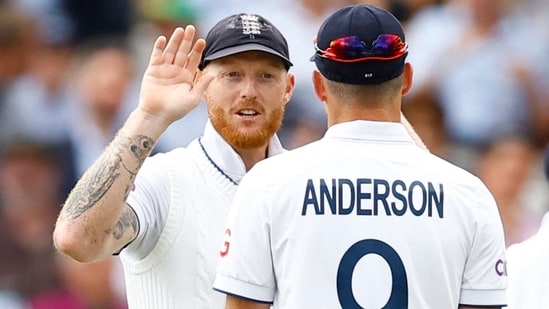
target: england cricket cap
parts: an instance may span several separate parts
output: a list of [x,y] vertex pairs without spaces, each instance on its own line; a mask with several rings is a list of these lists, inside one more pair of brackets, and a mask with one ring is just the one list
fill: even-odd
[[201,59],[200,69],[203,69],[210,61],[243,52],[250,51],[261,51],[280,57],[284,64],[287,70],[292,64],[289,58],[289,54],[287,42],[281,32],[271,23],[262,16],[255,14],[240,13],[226,17],[217,23],[208,33],[206,37],[206,46]]
[[314,61],[321,74],[330,80],[348,84],[378,84],[392,79],[402,74],[406,57],[408,52],[403,29],[397,18],[390,12],[372,5],[360,4],[342,8],[331,14],[321,25],[316,38],[315,53],[310,60]]

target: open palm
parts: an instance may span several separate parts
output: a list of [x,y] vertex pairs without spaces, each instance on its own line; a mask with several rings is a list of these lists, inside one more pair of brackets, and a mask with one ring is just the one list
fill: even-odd
[[164,36],[160,36],[156,41],[151,55],[149,64],[146,70],[142,81],[139,108],[151,116],[161,118],[169,124],[183,117],[197,106],[203,93],[213,77],[198,74],[198,67],[205,44],[204,39],[199,39],[193,44],[196,29],[191,24],[185,28],[176,28],[168,41]]

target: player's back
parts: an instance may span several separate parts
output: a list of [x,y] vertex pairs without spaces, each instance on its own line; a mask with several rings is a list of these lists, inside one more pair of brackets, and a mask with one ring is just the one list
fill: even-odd
[[[492,304],[502,293],[504,249],[501,224],[494,200],[486,188],[476,177],[421,149],[410,142],[330,137],[261,163],[252,173],[256,175],[269,175],[266,187],[258,188],[269,203],[271,249],[278,291],[275,297],[275,307],[297,308],[457,308],[459,303],[478,304]],[[493,294],[484,295],[478,291],[493,290]]]

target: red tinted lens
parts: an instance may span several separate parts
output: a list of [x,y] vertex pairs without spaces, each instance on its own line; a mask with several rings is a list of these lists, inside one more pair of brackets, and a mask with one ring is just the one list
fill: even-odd
[[338,58],[341,59],[355,59],[363,56],[367,49],[364,43],[357,37],[346,37],[344,38],[337,39],[331,42],[328,50]]
[[384,34],[379,36],[372,44],[372,53],[377,56],[385,56],[390,57],[395,55],[401,53],[405,52],[406,45],[399,36],[395,35],[388,34]]
[[346,37],[337,39],[330,42],[330,47],[323,51],[316,46],[315,47],[322,57],[336,61],[347,62],[356,62],[366,60],[389,60],[397,58],[403,55],[407,50],[407,46],[398,35],[390,34],[382,34],[372,43],[371,48],[366,47],[365,43],[355,36]]

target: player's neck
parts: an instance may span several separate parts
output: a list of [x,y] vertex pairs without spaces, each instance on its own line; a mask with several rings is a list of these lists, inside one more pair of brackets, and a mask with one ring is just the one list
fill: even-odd
[[383,108],[355,108],[355,109],[346,107],[348,109],[342,109],[337,112],[332,113],[328,113],[328,125],[331,126],[338,123],[347,122],[357,120],[382,121],[387,122],[400,122],[400,115],[399,110],[385,107]]
[[258,162],[266,158],[268,153],[268,145],[266,145],[261,147],[248,149],[235,149],[242,159],[245,165],[246,169],[246,171],[248,171]]

